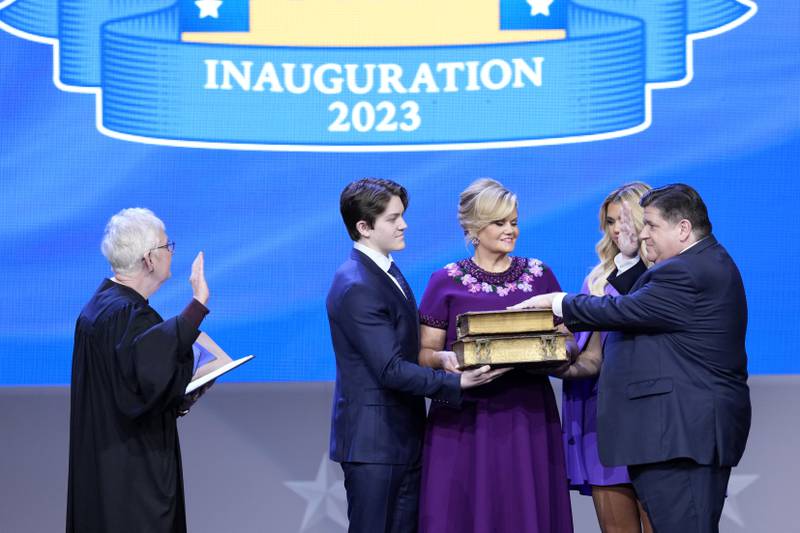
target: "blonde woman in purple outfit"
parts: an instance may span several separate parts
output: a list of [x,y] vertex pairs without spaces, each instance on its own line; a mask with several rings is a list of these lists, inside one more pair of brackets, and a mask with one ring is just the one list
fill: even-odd
[[[453,408],[434,401],[429,414],[424,444],[420,507],[420,533],[571,533],[573,529],[559,419],[554,395],[548,377],[514,369],[490,384],[464,394],[461,407]],[[457,373],[455,355],[450,349],[456,338],[456,316],[465,312],[503,309],[537,294],[561,290],[552,270],[537,258],[512,256],[519,233],[516,195],[494,180],[482,179],[470,185],[460,196],[459,219],[467,240],[475,248],[472,256],[449,264],[432,274],[420,304],[421,336],[420,364]]]
[[[581,353],[577,360],[563,375],[562,419],[565,455],[570,488],[592,497],[602,533],[651,533],[652,529],[631,485],[626,467],[606,467],[600,462],[597,445],[597,415],[598,375],[602,359],[602,348],[606,332],[580,332],[575,335],[577,345]],[[651,188],[642,182],[633,182],[612,190],[600,207],[599,218],[602,237],[595,247],[600,261],[587,276],[582,289],[583,293],[600,296],[626,294],[633,283],[650,264],[645,258],[645,252],[637,237],[643,226],[643,211],[638,201]]]

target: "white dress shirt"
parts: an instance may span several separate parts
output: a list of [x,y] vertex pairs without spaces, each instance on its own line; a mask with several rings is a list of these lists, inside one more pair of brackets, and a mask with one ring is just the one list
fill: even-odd
[[367,246],[357,242],[354,242],[354,249],[358,250],[366,255],[391,279],[405,297],[408,298],[405,294],[397,279],[388,272],[393,260],[391,255],[387,256]]
[[679,254],[679,255],[685,252],[696,245],[708,238],[708,236],[706,236],[696,241],[687,247],[682,250]]

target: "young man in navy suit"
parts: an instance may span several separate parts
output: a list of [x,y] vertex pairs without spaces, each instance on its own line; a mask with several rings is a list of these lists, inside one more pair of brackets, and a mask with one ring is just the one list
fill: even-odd
[[656,264],[642,273],[627,295],[615,297],[597,297],[559,293],[539,296],[520,304],[529,307],[552,307],[570,330],[612,330],[606,340],[599,384],[598,417],[598,436],[601,461],[608,466],[627,465],[634,487],[649,516],[656,533],[717,533],[731,469],[743,456],[751,418],[745,347],[747,308],[742,278],[731,257],[713,235],[705,204],[694,189],[681,183],[651,190],[640,202],[644,209],[644,227],[639,237],[644,241],[648,259]]
[[420,458],[425,420],[425,396],[454,405],[461,402],[461,389],[487,383],[506,371],[485,367],[457,374],[418,366],[419,320],[414,294],[390,254],[405,248],[404,234],[407,227],[403,215],[408,203],[407,191],[394,181],[366,178],[349,184],[341,194],[340,211],[354,246],[349,258],[336,272],[326,303],[337,368],[330,441],[330,458],[341,464],[345,478],[350,533],[411,533],[416,532],[421,463]]

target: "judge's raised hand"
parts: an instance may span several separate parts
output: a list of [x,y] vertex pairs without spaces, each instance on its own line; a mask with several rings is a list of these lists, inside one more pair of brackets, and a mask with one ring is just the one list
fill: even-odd
[[623,201],[622,203],[619,221],[619,226],[618,247],[621,253],[626,257],[633,258],[638,254],[640,246],[640,242],[634,227],[631,212],[631,208],[627,201]]
[[547,293],[538,295],[523,301],[515,305],[508,307],[508,309],[551,309],[554,298],[558,293]]
[[196,256],[192,264],[191,274],[189,279],[193,292],[193,297],[201,303],[201,304],[206,305],[210,295],[208,285],[207,285],[204,273],[204,255],[202,251]]
[[486,384],[490,382],[513,369],[509,367],[497,369],[492,369],[490,365],[485,365],[478,368],[463,371],[461,375],[461,385],[462,389],[466,389]]

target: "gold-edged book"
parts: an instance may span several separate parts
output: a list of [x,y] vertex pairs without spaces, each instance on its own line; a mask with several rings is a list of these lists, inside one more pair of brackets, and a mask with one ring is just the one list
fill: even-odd
[[552,311],[548,309],[542,310],[524,309],[522,310],[508,310],[473,312],[463,313],[457,317],[457,338],[470,337],[484,335],[549,332],[555,331]]
[[545,368],[558,366],[568,361],[566,349],[566,340],[567,336],[559,333],[548,334],[500,336],[466,337],[455,342],[452,347],[458,358],[459,367],[464,368],[486,365],[501,366],[509,366],[527,364]]

